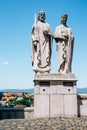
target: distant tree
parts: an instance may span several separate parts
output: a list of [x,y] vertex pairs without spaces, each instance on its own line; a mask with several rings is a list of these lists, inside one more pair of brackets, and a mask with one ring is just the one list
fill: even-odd
[[10,100],[10,104],[14,104],[15,105],[19,104],[22,105],[26,105],[28,107],[34,106],[34,99],[31,97],[33,96],[27,97],[24,95],[22,99],[18,100],[15,98],[14,100]]

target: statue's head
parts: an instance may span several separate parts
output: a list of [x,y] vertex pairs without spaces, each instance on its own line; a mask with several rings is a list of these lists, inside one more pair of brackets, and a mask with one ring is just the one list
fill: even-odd
[[45,12],[43,10],[39,12],[38,16],[38,20],[42,22],[45,22]]
[[60,17],[65,18],[67,19],[68,17],[68,15],[66,14],[64,14]]
[[61,17],[61,22],[62,24],[66,24],[68,17],[68,15],[67,14],[63,14]]

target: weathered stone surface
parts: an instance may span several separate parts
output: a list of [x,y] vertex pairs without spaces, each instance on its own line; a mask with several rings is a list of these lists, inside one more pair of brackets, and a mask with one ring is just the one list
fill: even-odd
[[73,116],[77,115],[77,101],[76,84],[76,77],[72,74],[65,75],[61,74],[39,74],[41,75],[36,75],[34,80],[35,86],[35,93],[34,112],[34,116],[38,118],[43,117],[51,117],[64,116]]
[[63,104],[64,106],[63,101],[63,95],[51,95],[50,98],[51,98],[50,101],[50,117],[54,117],[63,115],[64,114],[63,111],[63,106],[64,108]]
[[72,115],[76,116],[75,115],[77,116],[77,95],[75,94],[76,95],[72,94],[71,95],[67,94],[69,95],[64,95],[64,115],[69,116],[74,116]]
[[[7,120],[1,120],[0,123],[0,130],[87,130],[87,117],[78,117],[80,118],[74,117],[71,118],[67,117],[59,117],[55,118],[52,118],[48,119],[50,118],[31,119],[32,120],[21,119],[15,120],[17,119]],[[16,125],[13,124],[15,123]],[[26,124],[27,122],[27,126]]]
[[51,81],[55,80],[53,81],[65,81],[63,80],[68,81],[77,81],[77,80],[74,74],[65,74],[67,75],[63,74],[37,74],[34,79],[36,81],[41,81],[39,80],[47,81],[51,80]]
[[34,116],[35,118],[38,117],[36,118],[41,117],[49,117],[49,95],[42,95],[44,96],[40,95],[35,95],[35,102],[34,106],[35,105],[34,112]]
[[32,63],[33,69],[36,73],[40,72],[38,73],[45,73],[45,72],[49,73],[51,69],[50,65],[51,63],[51,44],[52,42],[51,29],[49,24],[45,22],[45,13],[44,11],[40,11],[38,14],[38,22],[35,21],[35,24],[33,25],[31,34],[33,35],[31,35],[32,41]]
[[58,73],[62,73],[64,74],[71,73],[71,66],[73,53],[73,49],[74,43],[73,45],[74,39],[74,35],[73,37],[71,29],[67,26],[67,20],[68,16],[69,15],[65,14],[63,15],[62,16],[61,21],[61,25],[60,25],[56,27],[54,37],[57,44],[58,61]]

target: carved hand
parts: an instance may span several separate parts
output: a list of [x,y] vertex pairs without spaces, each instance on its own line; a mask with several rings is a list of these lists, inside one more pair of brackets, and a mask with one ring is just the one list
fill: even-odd
[[48,35],[48,32],[46,31],[42,32],[46,35]]

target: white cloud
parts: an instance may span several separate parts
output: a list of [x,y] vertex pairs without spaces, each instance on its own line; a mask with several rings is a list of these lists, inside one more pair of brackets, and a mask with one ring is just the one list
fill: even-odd
[[6,65],[10,63],[8,61],[4,61],[2,64]]

